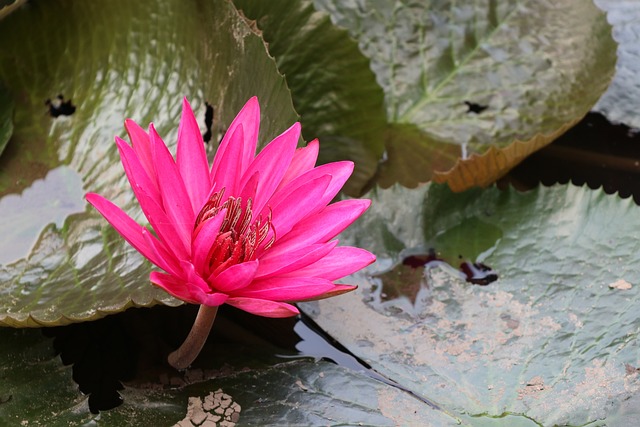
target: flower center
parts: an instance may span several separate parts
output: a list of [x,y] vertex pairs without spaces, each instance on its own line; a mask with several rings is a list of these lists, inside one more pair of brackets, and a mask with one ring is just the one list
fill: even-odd
[[[275,230],[272,224],[272,218],[270,209],[267,218],[263,220],[262,215],[254,220],[252,210],[252,199],[248,198],[243,206],[242,198],[230,197],[221,203],[225,190],[224,188],[213,194],[200,211],[196,219],[194,227],[194,237],[198,234],[204,223],[217,215],[223,209],[227,209],[216,239],[209,251],[207,258],[208,274],[219,272],[232,265],[252,260],[260,247],[265,250],[271,247],[275,240]],[[264,244],[271,231],[271,238]]]

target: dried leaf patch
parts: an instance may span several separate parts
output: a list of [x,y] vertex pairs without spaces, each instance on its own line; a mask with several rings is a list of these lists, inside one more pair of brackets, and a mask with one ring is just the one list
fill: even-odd
[[239,420],[241,408],[239,404],[233,401],[232,397],[222,392],[219,388],[217,391],[209,393],[204,399],[197,397],[190,397],[188,404],[186,417],[175,425],[175,427],[192,427],[196,426],[203,427],[234,427]]
[[628,290],[632,288],[632,285],[628,282],[623,279],[619,279],[619,280],[609,284],[609,288],[613,289],[622,290]]

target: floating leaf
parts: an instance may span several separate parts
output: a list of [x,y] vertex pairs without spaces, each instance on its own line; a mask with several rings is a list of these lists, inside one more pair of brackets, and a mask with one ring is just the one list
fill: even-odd
[[205,100],[214,107],[213,141],[218,141],[226,126],[248,98],[257,94],[264,106],[261,142],[272,138],[296,120],[289,92],[263,42],[228,1],[218,0],[201,4],[167,0],[148,0],[133,2],[71,2],[59,1],[35,2],[0,21],[0,36],[5,46],[0,52],[0,82],[8,88],[16,104],[12,142],[0,159],[0,216],[11,219],[0,226],[0,324],[16,326],[54,325],[93,319],[136,305],[150,305],[159,302],[173,305],[181,303],[154,287],[148,281],[149,265],[116,234],[98,214],[81,199],[85,191],[98,191],[142,219],[123,173],[113,139],[114,135],[124,136],[123,120],[129,116],[145,126],[151,119],[168,142],[176,139],[182,96],[188,96],[198,115],[204,118]]
[[[393,123],[413,124],[422,131],[425,147],[432,142],[455,144],[464,159],[473,154],[485,154],[475,176],[466,182],[464,173],[458,174],[466,187],[494,181],[521,160],[523,155],[538,148],[542,138],[547,143],[564,129],[587,113],[607,87],[615,66],[615,45],[604,15],[590,1],[528,2],[519,0],[474,2],[464,4],[440,0],[425,2],[378,2],[371,0],[360,2],[343,2],[331,0],[315,0],[314,5],[330,14],[335,23],[348,29],[358,41],[362,51],[372,60],[372,68],[385,92],[388,120]],[[404,170],[391,166],[386,172],[390,175],[385,182],[393,180],[403,182]],[[516,140],[531,141],[534,147],[505,149]],[[418,159],[428,156],[415,153],[416,144],[405,146],[404,158],[415,154]],[[416,176],[412,187],[424,177]],[[433,169],[445,173],[445,169]]]
[[125,403],[114,409],[93,414],[89,410],[87,397],[82,395],[73,381],[70,367],[64,367],[54,352],[50,340],[43,337],[38,330],[19,330],[2,328],[0,332],[0,377],[3,386],[0,392],[0,425],[81,425],[97,422],[102,425],[128,425],[145,426],[172,425],[184,419],[191,420],[198,426],[207,418],[212,422],[238,422],[242,425],[374,425],[383,426],[406,425],[457,425],[456,419],[440,411],[428,408],[408,393],[328,362],[315,362],[303,359],[285,360],[258,368],[227,367],[217,373],[214,379],[202,378],[204,372],[195,370],[186,373],[185,377],[194,379],[192,384],[179,387],[165,388],[159,383],[125,387],[121,392]]
[[632,127],[640,128],[639,102],[640,96],[640,84],[636,76],[640,70],[640,4],[636,2],[625,2],[610,0],[595,0],[596,5],[607,12],[608,20],[613,28],[613,37],[618,44],[616,72],[609,88],[595,106],[594,109],[606,115],[608,119],[614,122],[622,122]]
[[[378,262],[354,281],[360,285],[357,292],[328,302],[308,303],[305,307],[324,330],[384,375],[443,406],[455,415],[473,417],[472,425],[490,425],[508,415],[521,421],[521,425],[623,425],[638,413],[624,401],[640,394],[636,307],[640,304],[640,258],[637,247],[640,231],[638,208],[633,202],[583,187],[566,186],[542,187],[527,193],[490,189],[454,194],[445,186],[432,184],[412,191],[396,187],[371,193],[375,203],[362,219],[342,241],[370,248],[378,255]],[[388,278],[409,255],[440,247],[465,257],[474,256],[493,268],[499,279],[485,287],[468,284],[456,270],[443,266],[425,270],[424,275],[403,275],[404,286]],[[401,294],[389,299],[388,290]]]
[[458,159],[454,167],[445,172],[434,171],[433,178],[436,183],[447,183],[453,191],[460,192],[472,187],[486,187],[490,185],[503,175],[507,171],[533,153],[547,145],[570,129],[577,122],[571,122],[564,125],[551,134],[539,134],[528,141],[516,141],[502,149],[492,145],[483,155],[472,154],[468,159]]
[[307,140],[320,138],[320,161],[324,163],[347,159],[355,161],[356,169],[345,190],[351,194],[360,194],[363,187],[372,177],[384,148],[384,135],[387,124],[384,108],[384,95],[371,70],[369,60],[360,52],[356,43],[345,30],[334,27],[327,14],[315,10],[311,1],[295,0],[272,2],[262,2],[235,0],[235,4],[249,18],[255,20],[277,63],[279,69],[285,76],[292,95],[295,108],[301,115],[304,135]]

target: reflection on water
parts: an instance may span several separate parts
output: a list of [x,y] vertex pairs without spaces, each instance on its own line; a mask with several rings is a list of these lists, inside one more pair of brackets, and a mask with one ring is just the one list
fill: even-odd
[[[448,229],[430,232],[433,237],[429,237],[423,245],[400,251],[397,257],[389,258],[382,269],[371,277],[372,287],[365,291],[365,301],[384,313],[399,314],[403,313],[415,318],[428,315],[429,311],[428,307],[433,303],[433,288],[430,282],[435,271],[442,271],[455,280],[463,280],[473,285],[486,286],[498,280],[498,273],[485,263],[494,251],[501,240],[503,234],[500,228],[475,217],[465,219]],[[377,264],[383,265],[380,256]]]
[[27,256],[45,227],[50,224],[54,224],[58,228],[62,227],[66,218],[71,214],[83,212],[85,207],[84,194],[81,178],[77,172],[67,166],[63,165],[52,170],[42,179],[37,180],[20,194],[9,194],[0,198],[0,235],[2,239],[0,246],[0,265],[11,263]]
[[380,301],[390,301],[404,296],[410,300],[411,304],[415,304],[421,291],[427,287],[426,271],[436,267],[443,267],[448,271],[472,284],[485,286],[497,280],[499,276],[492,268],[481,262],[474,262],[460,258],[457,272],[453,263],[440,258],[434,249],[430,249],[427,253],[409,255],[403,258],[401,262],[389,269],[373,276],[379,279],[382,285],[380,296]]

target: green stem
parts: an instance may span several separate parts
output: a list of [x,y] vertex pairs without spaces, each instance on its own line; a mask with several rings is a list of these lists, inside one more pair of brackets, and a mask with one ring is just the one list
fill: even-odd
[[171,366],[178,370],[186,369],[196,358],[202,349],[208,337],[217,313],[218,307],[212,307],[201,305],[191,330],[188,336],[180,347],[168,356],[168,361]]

